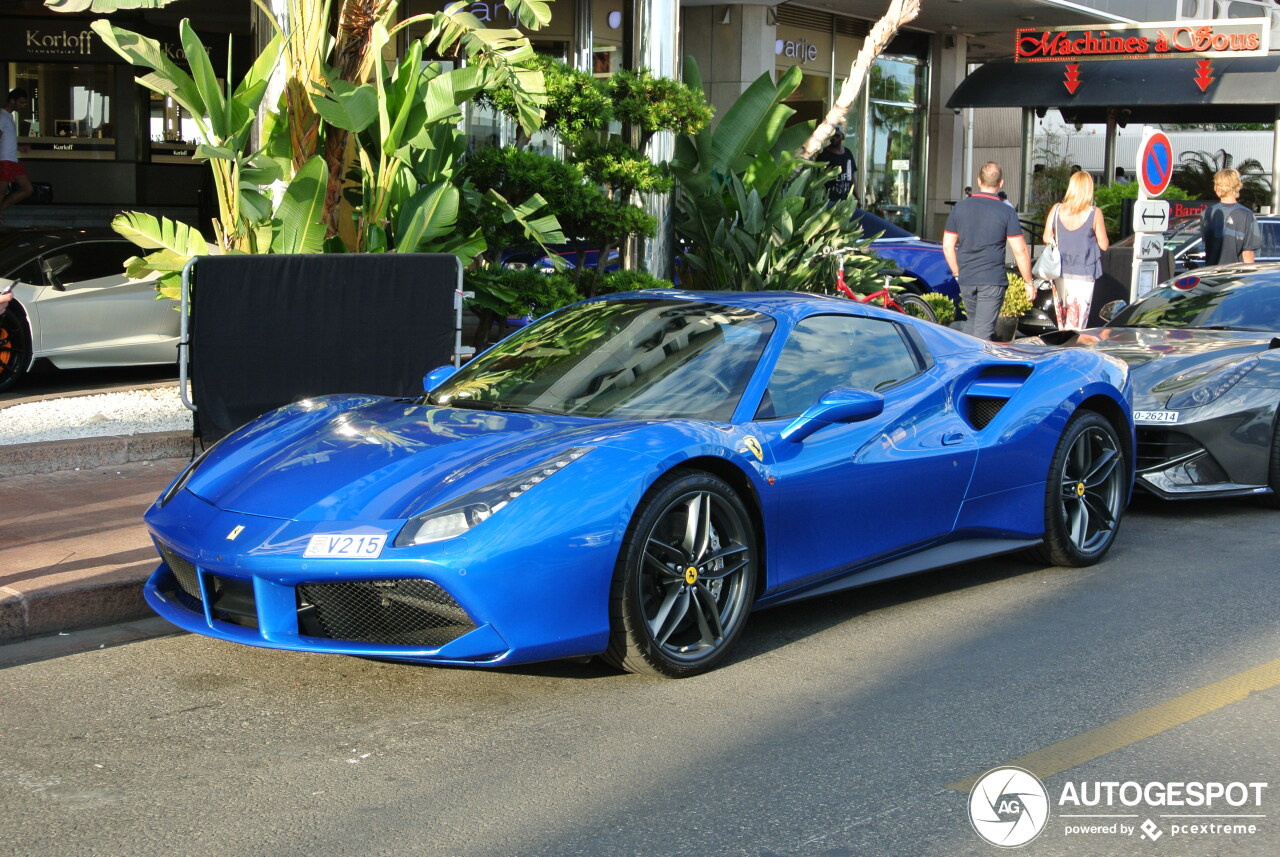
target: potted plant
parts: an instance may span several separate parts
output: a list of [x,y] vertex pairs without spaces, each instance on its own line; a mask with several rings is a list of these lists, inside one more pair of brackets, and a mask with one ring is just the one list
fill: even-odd
[[1016,273],[1008,272],[1008,284],[998,316],[995,337],[997,341],[1011,341],[1016,334],[1018,322],[1022,315],[1032,309],[1032,301],[1027,297],[1025,281]]

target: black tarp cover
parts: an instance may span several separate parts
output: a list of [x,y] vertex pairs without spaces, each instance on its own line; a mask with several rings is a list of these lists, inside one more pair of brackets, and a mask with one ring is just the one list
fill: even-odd
[[396,396],[421,396],[423,374],[454,359],[456,319],[455,296],[461,285],[459,260],[450,254],[375,254],[257,255],[203,257],[192,267],[190,309],[190,373],[198,434],[207,445],[271,409],[307,397],[331,393],[367,393]]

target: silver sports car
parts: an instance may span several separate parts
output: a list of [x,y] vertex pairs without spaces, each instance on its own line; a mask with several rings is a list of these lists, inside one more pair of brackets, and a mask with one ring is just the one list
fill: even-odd
[[1137,302],[1114,312],[1104,328],[1046,334],[1039,338],[1047,344],[1086,346],[1118,357],[1129,363],[1134,387],[1134,414],[1137,431],[1137,486],[1164,499],[1258,495],[1269,505],[1280,507],[1280,429],[1277,424],[1280,401],[1280,263],[1203,268],[1168,281]]
[[38,359],[45,358],[60,368],[73,368],[171,363],[176,361],[179,320],[174,301],[157,299],[153,281],[128,279],[123,272],[125,259],[140,253],[137,247],[109,229],[28,228],[0,234],[0,290],[12,284],[14,298],[0,320],[0,392],[14,386]]

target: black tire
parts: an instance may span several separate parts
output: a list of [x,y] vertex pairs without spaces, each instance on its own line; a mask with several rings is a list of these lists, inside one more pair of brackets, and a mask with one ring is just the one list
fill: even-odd
[[894,296],[894,301],[900,305],[904,314],[934,323],[937,322],[936,314],[927,302],[918,295],[905,292]]
[[1045,541],[1036,552],[1036,559],[1056,566],[1081,567],[1096,563],[1106,554],[1114,540],[1127,497],[1129,470],[1124,447],[1114,427],[1097,412],[1078,411],[1068,422],[1053,456],[1045,495]]
[[32,363],[32,344],[25,317],[12,300],[7,311],[0,315],[0,391],[5,391],[13,387],[26,374]]
[[604,660],[627,672],[682,678],[705,672],[720,662],[740,635],[754,601],[759,557],[753,520],[734,490],[720,479],[702,472],[674,471],[656,482],[641,502],[629,526],[613,578],[610,604],[611,636]]
[[1266,507],[1280,509],[1280,412],[1278,412],[1272,428],[1272,433],[1268,472],[1268,484],[1271,489],[1272,493],[1268,495],[1262,495],[1258,497],[1259,502]]

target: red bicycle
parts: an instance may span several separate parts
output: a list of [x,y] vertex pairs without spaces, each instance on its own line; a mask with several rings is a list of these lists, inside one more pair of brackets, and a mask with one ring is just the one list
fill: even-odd
[[902,290],[895,294],[890,285],[894,272],[885,273],[884,288],[864,295],[855,292],[845,283],[844,268],[844,254],[839,252],[835,287],[838,292],[854,301],[876,305],[914,317],[937,323],[936,313],[922,297],[908,291]]

